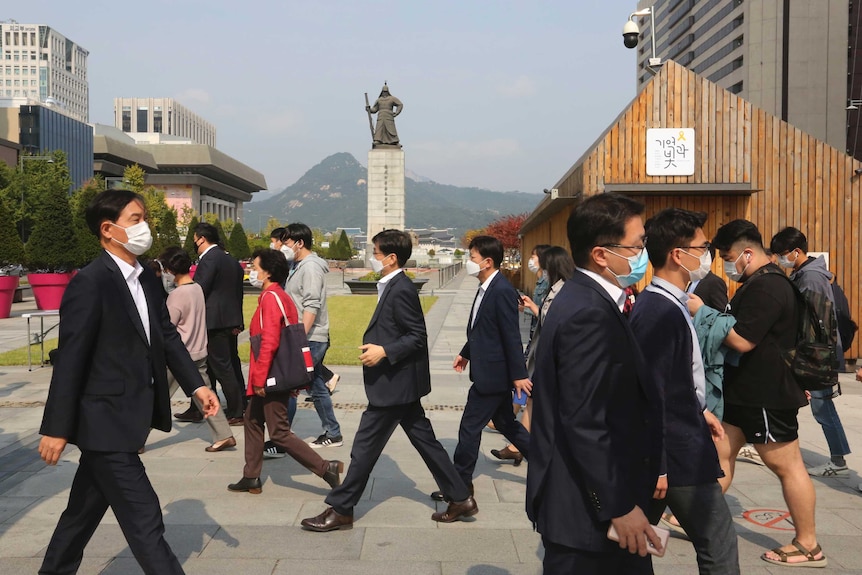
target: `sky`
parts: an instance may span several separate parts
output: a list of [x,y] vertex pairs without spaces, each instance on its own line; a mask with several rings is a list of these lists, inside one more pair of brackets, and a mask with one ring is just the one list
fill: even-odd
[[90,121],[113,125],[114,97],[173,97],[217,127],[217,148],[264,174],[270,190],[282,190],[331,153],[350,152],[365,166],[371,140],[363,93],[373,102],[385,81],[405,106],[396,123],[408,170],[441,183],[506,191],[539,192],[554,185],[635,97],[635,51],[623,47],[621,32],[629,13],[636,9],[636,0],[481,1],[477,0],[316,0],[244,1],[153,0],[144,3],[30,0],[9,5],[0,18],[50,26],[89,51]]

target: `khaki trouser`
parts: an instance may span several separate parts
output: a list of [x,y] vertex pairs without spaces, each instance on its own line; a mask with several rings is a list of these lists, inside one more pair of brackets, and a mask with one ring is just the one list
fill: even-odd
[[[205,419],[205,420],[210,429],[212,437],[212,443],[232,437],[233,435],[223,409],[221,409],[214,415]],[[206,373],[207,367],[206,357],[195,361],[195,364],[204,381],[208,381]],[[169,391],[169,396],[172,396],[179,388],[179,384],[169,369],[168,371]],[[204,412],[202,404],[196,397],[192,396],[192,399],[200,412]]]

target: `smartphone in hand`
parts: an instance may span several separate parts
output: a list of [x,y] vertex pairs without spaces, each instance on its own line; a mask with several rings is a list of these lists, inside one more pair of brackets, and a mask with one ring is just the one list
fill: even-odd
[[[662,546],[661,552],[647,539],[647,552],[652,555],[659,557],[663,557],[666,551],[670,533],[669,530],[653,525],[652,529],[659,538]],[[611,524],[608,530],[607,537],[612,541],[619,542],[619,537],[613,524]]]

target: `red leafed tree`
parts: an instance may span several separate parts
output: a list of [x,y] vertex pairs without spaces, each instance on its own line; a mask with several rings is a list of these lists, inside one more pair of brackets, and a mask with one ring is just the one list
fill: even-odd
[[508,215],[495,220],[487,225],[484,232],[487,235],[495,237],[503,243],[504,253],[510,264],[516,262],[519,257],[521,246],[521,239],[519,235],[522,226],[529,214],[524,213],[516,215]]

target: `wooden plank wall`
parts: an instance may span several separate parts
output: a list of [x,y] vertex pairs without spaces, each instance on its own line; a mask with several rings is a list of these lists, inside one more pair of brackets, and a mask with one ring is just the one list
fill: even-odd
[[[769,114],[673,62],[668,62],[575,168],[559,186],[561,196],[588,196],[603,193],[607,184],[678,184],[679,192],[654,194],[634,193],[647,207],[647,217],[663,208],[671,206],[708,212],[706,235],[710,237],[720,225],[736,218],[748,218],[759,227],[767,247],[772,236],[785,226],[795,226],[808,236],[810,251],[829,251],[830,267],[847,294],[854,319],[862,324],[862,268],[862,239],[860,235],[860,203],[862,196],[862,177],[855,173],[862,163]],[[695,155],[695,172],[692,176],[654,177],[645,175],[645,129],[651,127],[696,129]],[[523,252],[528,255],[535,244],[546,243],[568,246],[564,225],[571,210],[570,205],[524,235]],[[749,183],[753,192],[750,196],[686,191],[686,184]],[[862,337],[857,337],[848,357],[859,357]],[[534,274],[524,273],[524,287],[534,285]],[[713,270],[723,276],[720,264],[715,263]]]

